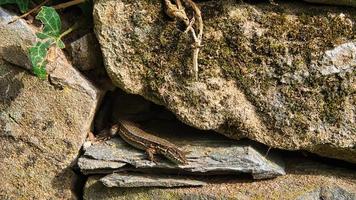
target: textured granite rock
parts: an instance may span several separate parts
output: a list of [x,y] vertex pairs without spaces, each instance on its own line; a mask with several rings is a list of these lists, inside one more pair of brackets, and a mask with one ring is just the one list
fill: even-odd
[[168,18],[163,11],[162,0],[97,0],[94,7],[95,32],[101,46],[107,71],[114,83],[119,87],[131,93],[138,94],[158,104],[163,105],[176,114],[180,120],[199,129],[214,130],[231,138],[238,139],[247,137],[275,148],[294,150],[306,150],[324,156],[356,162],[355,83],[355,28],[356,16],[353,8],[325,6],[300,2],[279,2],[278,6],[265,3],[248,4],[237,1],[203,1],[199,3],[205,24],[203,42],[203,46],[199,55],[199,81],[192,79],[191,66],[191,50],[192,38],[183,33],[184,27]]
[[27,54],[27,49],[31,43],[34,36],[33,28],[21,20],[9,25],[6,24],[12,15],[0,8],[0,120],[0,144],[1,148],[0,155],[0,174],[2,178],[0,189],[0,199],[76,199],[72,190],[77,177],[71,169],[72,164],[76,158],[91,126],[97,105],[101,99],[102,93],[74,68],[68,61],[62,51],[58,50],[54,61],[48,64],[49,74],[48,80],[41,80],[20,67],[29,69]]
[[[66,84],[61,90],[53,86],[47,81],[43,81],[12,65],[0,61],[0,144],[2,148],[0,155],[1,160],[0,173],[2,179],[0,199],[26,199],[30,198],[39,199],[65,199],[74,198],[71,191],[75,175],[69,168],[76,157],[90,127],[100,95],[92,85],[90,90],[79,89]],[[78,84],[89,83],[82,76]],[[76,73],[71,75],[76,78]]]
[[328,166],[318,163],[298,159],[291,161],[289,156],[287,164],[287,174],[273,179],[257,181],[252,181],[243,177],[223,176],[210,177],[203,181],[208,182],[205,186],[193,188],[174,188],[170,189],[154,188],[109,188],[104,186],[100,180],[100,176],[90,176],[86,184],[84,191],[84,199],[87,200],[101,199],[105,200],[144,199],[169,199],[173,200],[184,199],[196,199],[200,200],[206,199],[223,200],[227,199],[238,200],[257,200],[261,199],[280,200],[315,200],[323,199],[330,200],[346,200],[355,199],[356,191],[356,175],[355,170],[346,169],[333,166]]
[[321,187],[313,191],[306,194],[304,194],[297,198],[296,200],[321,200],[319,199],[326,200],[355,200],[356,198],[356,193],[349,192],[342,188],[337,186],[329,186],[325,187]]
[[102,59],[100,49],[98,42],[93,33],[88,33],[70,44],[69,49],[72,59],[73,66],[82,71],[92,70],[93,69],[102,66]]
[[17,20],[15,23],[7,24],[16,17],[16,15],[0,7],[0,59],[3,59],[18,66],[23,67],[27,69],[31,69],[31,63],[28,57],[28,48],[36,41],[35,28],[30,26],[23,20]]
[[179,176],[158,175],[146,174],[123,173],[114,173],[101,178],[100,181],[107,187],[121,187],[125,188],[130,187],[178,187],[189,186],[191,187],[196,186],[200,186],[205,185],[205,182],[190,179]]

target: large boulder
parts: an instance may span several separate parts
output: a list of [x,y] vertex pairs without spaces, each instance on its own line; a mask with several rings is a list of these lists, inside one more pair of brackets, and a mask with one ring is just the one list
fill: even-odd
[[204,22],[203,46],[199,55],[199,80],[194,80],[191,72],[192,60],[192,37],[184,32],[185,26],[168,18],[163,11],[165,8],[160,0],[97,0],[94,7],[95,32],[101,45],[107,72],[116,85],[131,93],[138,94],[173,111],[180,120],[196,128],[214,130],[234,139],[249,138],[260,142],[274,148],[293,150],[306,150],[324,156],[341,159],[356,163],[355,82],[356,49],[355,30],[356,15],[352,8],[324,6],[292,1],[281,3],[277,6],[266,3],[248,4],[237,1],[209,1],[198,3],[201,8]]
[[[51,73],[48,80],[42,80],[32,75],[24,68],[28,68],[27,48],[31,41],[35,38],[34,29],[21,20],[10,25],[6,24],[6,19],[10,19],[14,16],[0,8],[0,121],[0,175],[2,179],[0,185],[0,199],[76,199],[72,190],[77,177],[70,167],[75,160],[91,126],[97,105],[103,94],[75,69],[67,60],[62,51],[58,50],[55,60],[49,66]],[[13,33],[9,34],[12,29]]]

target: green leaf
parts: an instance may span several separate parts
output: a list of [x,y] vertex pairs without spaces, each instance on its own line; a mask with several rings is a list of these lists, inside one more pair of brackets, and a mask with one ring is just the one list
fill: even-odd
[[38,42],[33,46],[29,49],[30,59],[32,63],[33,69],[33,73],[34,71],[35,75],[42,79],[45,79],[47,74],[46,72],[46,68],[45,68],[47,63],[46,60],[46,56],[49,48],[51,44],[49,41],[45,41],[47,42]]
[[60,37],[61,27],[61,22],[60,18],[58,14],[55,10],[54,8],[50,7],[43,6],[41,9],[41,10],[36,17],[36,19],[40,20],[44,25],[43,32],[36,35],[41,39],[44,39],[51,38],[55,39]]
[[0,5],[9,4],[17,4],[17,5],[20,9],[22,13],[26,12],[28,10],[29,4],[29,0],[0,0]]
[[45,67],[34,67],[33,70],[34,74],[38,77],[43,80],[46,78],[47,74]]
[[44,39],[42,40],[49,38],[50,38],[52,37],[47,34],[40,32],[38,33],[36,33],[36,36],[40,39]]
[[60,40],[57,40],[56,44],[58,48],[63,49],[65,48],[65,45],[63,41],[59,39]]
[[40,11],[36,17],[36,19],[40,20],[44,25],[42,32],[36,33],[36,36],[42,40],[38,42],[29,49],[30,59],[32,63],[33,71],[35,75],[42,79],[45,79],[47,75],[46,70],[47,58],[48,51],[51,46],[55,45],[62,49],[65,48],[65,45],[61,39],[61,23],[60,18],[58,14],[53,7],[49,7],[43,6]]

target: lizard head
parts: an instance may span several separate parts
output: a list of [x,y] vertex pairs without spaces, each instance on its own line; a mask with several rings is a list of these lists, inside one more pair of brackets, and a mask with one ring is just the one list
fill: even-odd
[[119,130],[119,128],[120,128],[118,124],[115,124],[111,126],[109,130],[109,134],[112,136],[116,134]]
[[178,149],[174,148],[168,148],[167,151],[166,157],[173,162],[177,164],[181,164],[184,165],[188,163],[188,162],[185,156],[185,153]]

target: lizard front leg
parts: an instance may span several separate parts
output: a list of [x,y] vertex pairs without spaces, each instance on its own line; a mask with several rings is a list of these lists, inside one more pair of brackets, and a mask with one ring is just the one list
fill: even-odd
[[146,149],[146,152],[148,156],[148,159],[156,164],[157,164],[157,162],[154,158],[154,154],[158,153],[157,152],[155,148],[151,147],[150,147]]

